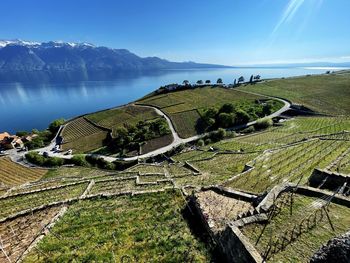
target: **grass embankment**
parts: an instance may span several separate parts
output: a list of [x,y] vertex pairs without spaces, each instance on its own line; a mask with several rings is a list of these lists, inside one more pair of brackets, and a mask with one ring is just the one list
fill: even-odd
[[335,115],[350,115],[350,73],[349,71],[342,74],[334,74],[311,76],[296,77],[290,78],[267,81],[259,84],[242,86],[239,90],[255,92],[261,94],[276,96],[288,99],[295,103],[301,104],[317,112],[325,113]]
[[121,197],[113,199],[94,200],[81,202],[73,205],[60,221],[54,226],[51,234],[45,237],[38,245],[39,250],[33,250],[23,262],[69,262],[73,259],[80,262],[203,262],[210,262],[211,257],[205,245],[193,236],[181,212],[185,205],[183,197],[177,192],[166,192],[157,194]]
[[[290,213],[290,194],[284,194],[276,200],[281,209],[267,224],[266,229],[264,224],[250,224],[242,228],[243,232],[250,240],[252,244],[256,244],[259,237],[261,235],[260,239],[256,246],[259,252],[264,255],[270,242],[277,245],[273,245],[270,251],[268,262],[309,262],[310,257],[319,249],[322,244],[326,244],[328,240],[346,232],[350,224],[350,209],[336,204],[331,203],[328,208],[328,213],[335,231],[334,232],[324,212],[322,216],[319,210],[324,201],[319,199],[298,195],[294,195],[292,209],[292,216]],[[316,225],[307,231],[307,218],[317,212]],[[272,254],[272,252],[276,247],[277,251],[282,245],[282,241],[285,245],[285,248]],[[313,217],[309,222],[309,226],[314,224]],[[302,233],[299,237],[298,233],[301,228]],[[292,242],[288,243],[291,239],[293,234]]]
[[[219,87],[202,87],[204,88],[199,88],[177,91],[159,95],[152,96],[138,101],[138,103],[150,105],[160,108],[163,111],[170,117],[180,137],[185,138],[198,134],[203,133],[208,125],[208,123],[202,118],[206,109],[213,107],[218,109],[223,105],[227,103],[232,103],[237,109],[241,109],[247,112],[254,112],[255,109],[261,105],[257,101],[265,98],[258,96],[245,93],[232,89],[227,89]],[[278,108],[282,106],[277,103],[276,107]]]

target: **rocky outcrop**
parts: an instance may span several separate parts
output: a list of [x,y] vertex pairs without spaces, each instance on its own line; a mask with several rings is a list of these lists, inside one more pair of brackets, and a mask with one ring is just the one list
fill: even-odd
[[331,262],[342,263],[346,263],[350,262],[350,231],[345,234],[339,237],[335,238],[331,240],[325,245],[322,246],[313,256],[310,261],[312,263],[322,263]]

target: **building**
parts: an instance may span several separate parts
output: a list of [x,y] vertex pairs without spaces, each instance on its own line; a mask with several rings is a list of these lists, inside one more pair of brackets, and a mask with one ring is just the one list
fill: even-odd
[[4,133],[0,133],[0,144],[6,137],[10,137],[10,134],[6,132],[2,132]]
[[21,148],[25,145],[24,144],[20,137],[19,137],[15,135],[11,136],[6,136],[0,143],[2,148],[6,149],[10,149]]

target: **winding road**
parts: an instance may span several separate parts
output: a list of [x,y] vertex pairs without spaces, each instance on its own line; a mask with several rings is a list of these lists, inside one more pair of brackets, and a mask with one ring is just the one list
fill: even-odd
[[[136,104],[139,106],[147,108],[151,108],[155,110],[159,115],[164,117],[166,120],[172,133],[173,139],[172,143],[168,145],[148,153],[132,157],[120,158],[112,157],[103,155],[91,154],[95,156],[100,157],[109,162],[112,162],[117,160],[126,161],[132,161],[156,156],[167,152],[177,147],[182,144],[191,142],[199,139],[209,134],[207,133],[198,135],[184,139],[179,137],[178,133],[177,133],[171,120],[164,112],[157,108],[152,106]],[[47,152],[49,156],[54,157],[59,157],[65,159],[71,159],[74,155],[66,155],[62,153],[52,151],[56,144],[56,138],[60,133],[64,126],[61,126],[58,132],[55,137],[48,146],[35,150],[40,153]],[[250,92],[240,90],[240,92],[246,93],[276,100],[280,101],[285,104],[281,109],[265,117],[269,118],[273,118],[279,116],[290,109],[291,105],[288,101],[283,99]],[[9,154],[10,158],[14,161],[23,164],[23,157],[25,154],[25,152],[19,152],[12,150]],[[243,125],[235,126],[227,130],[234,131],[254,125],[258,121],[256,120]]]

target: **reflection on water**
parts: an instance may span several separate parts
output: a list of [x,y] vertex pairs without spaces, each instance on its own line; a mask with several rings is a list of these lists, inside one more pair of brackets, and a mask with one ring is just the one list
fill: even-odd
[[253,74],[259,74],[264,78],[283,77],[311,74],[317,74],[326,72],[323,68],[284,68],[280,69],[254,68],[234,68],[232,69],[183,70],[173,70],[138,76],[121,76],[117,79],[112,81],[89,81],[70,83],[42,83],[38,84],[20,83],[0,83],[0,110],[1,114],[0,125],[0,132],[5,131],[14,132],[20,130],[30,130],[34,128],[42,129],[46,128],[51,121],[59,117],[69,118],[86,113],[104,109],[127,103],[143,96],[161,86],[170,83],[181,83],[186,79],[191,82],[195,82],[200,79],[205,80],[210,79],[213,83],[219,78],[223,79],[225,83],[232,83],[234,79],[242,75],[247,79]]

